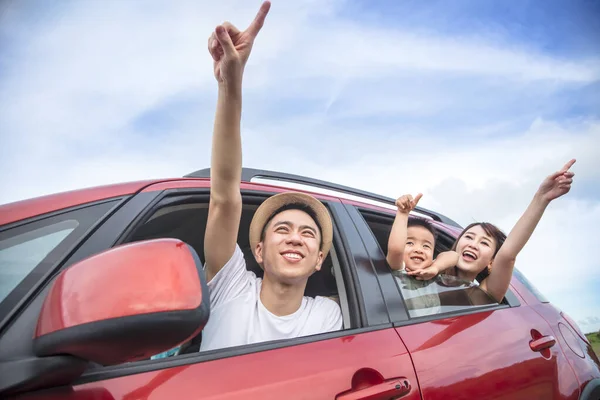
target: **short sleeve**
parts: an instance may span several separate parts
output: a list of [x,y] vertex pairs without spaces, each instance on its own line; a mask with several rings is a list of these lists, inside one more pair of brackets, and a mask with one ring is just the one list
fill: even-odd
[[343,329],[343,320],[341,310],[339,305],[334,301],[330,299],[326,298],[322,298],[323,302],[323,306],[326,310],[324,313],[323,329],[323,333],[327,332],[336,331]]
[[208,286],[210,293],[210,302],[212,309],[242,294],[249,289],[252,280],[256,278],[255,273],[246,270],[246,264],[243,253],[237,243],[235,249],[231,258],[212,279],[208,282]]

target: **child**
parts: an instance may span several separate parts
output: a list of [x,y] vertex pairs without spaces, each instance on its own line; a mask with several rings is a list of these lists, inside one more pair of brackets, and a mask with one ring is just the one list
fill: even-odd
[[451,251],[441,253],[435,260],[433,259],[436,237],[435,229],[425,220],[418,218],[409,219],[409,212],[415,208],[423,194],[419,194],[413,199],[411,195],[403,195],[395,202],[398,209],[391,231],[388,244],[387,260],[397,279],[411,317],[415,317],[434,314],[441,311],[439,298],[433,279],[439,272],[455,266],[458,260],[458,253]]
[[458,260],[458,254],[453,251],[444,252],[439,254],[435,261],[433,259],[436,237],[435,229],[424,219],[408,219],[409,213],[415,208],[422,195],[419,193],[413,201],[412,195],[404,195],[395,202],[398,209],[391,231],[388,244],[387,262],[392,269],[398,271],[404,271],[409,275],[413,275],[419,280],[427,280],[436,276],[439,272],[455,266]]

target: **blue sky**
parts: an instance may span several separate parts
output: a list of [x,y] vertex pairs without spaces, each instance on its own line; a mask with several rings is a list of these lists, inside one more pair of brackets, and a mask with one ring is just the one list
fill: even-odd
[[[550,206],[534,235],[518,259],[518,267],[551,300],[580,322],[584,331],[600,330],[600,267],[594,254],[600,218],[600,6],[597,1],[468,1],[274,0],[270,15],[256,43],[245,74],[243,137],[245,166],[302,174],[397,197],[405,193],[423,192],[422,205],[441,212],[463,224],[476,220],[492,221],[508,232],[529,202],[541,180],[573,157],[578,159],[573,191]],[[1,3],[0,26],[0,203],[92,185],[148,178],[178,176],[208,166],[216,90],[206,39],[216,24],[228,19],[240,27],[249,23],[261,2],[256,0],[178,1],[118,2],[46,2],[32,0]]]

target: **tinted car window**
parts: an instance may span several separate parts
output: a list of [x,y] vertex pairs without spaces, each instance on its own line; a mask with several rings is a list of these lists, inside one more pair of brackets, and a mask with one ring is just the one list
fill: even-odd
[[67,220],[36,229],[0,240],[0,302],[57,246],[71,233],[77,228],[78,224],[77,220]]
[[421,281],[409,276],[404,271],[394,271],[393,274],[404,299],[405,304],[411,318],[452,312],[497,304],[487,293],[480,289],[477,284],[459,279],[453,276],[445,275],[440,275],[428,281]]
[[[462,280],[450,275],[440,275],[428,281],[419,281],[401,271],[389,270],[393,276],[400,291],[410,318],[414,318],[460,311],[467,311],[479,308],[483,308],[499,304],[479,287],[477,283]],[[383,253],[387,253],[387,246],[391,229],[394,219],[393,215],[386,215],[368,210],[359,210],[377,241]],[[440,232],[435,245],[434,258],[441,252],[449,250],[453,243],[454,238]]]
[[120,199],[112,199],[80,206],[50,214],[37,216],[33,219],[19,221],[9,227],[0,227],[0,249],[0,326],[7,321],[11,313],[17,312],[15,306],[26,296],[30,294],[31,289],[41,284],[49,277],[53,270],[85,234],[95,224],[112,208],[118,203]]

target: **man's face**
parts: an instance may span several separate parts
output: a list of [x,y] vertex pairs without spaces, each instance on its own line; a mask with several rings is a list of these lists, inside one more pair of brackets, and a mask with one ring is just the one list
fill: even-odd
[[413,226],[408,228],[407,233],[407,240],[404,253],[404,264],[406,269],[412,271],[417,271],[430,266],[433,262],[433,254],[435,238],[431,232],[425,228],[420,226]]
[[291,209],[277,214],[269,223],[265,230],[264,240],[257,245],[256,252],[257,261],[262,264],[265,271],[271,278],[284,284],[293,285],[304,283],[313,272],[320,270],[323,259],[323,254],[320,250],[321,236],[316,223],[308,214],[301,210]]

